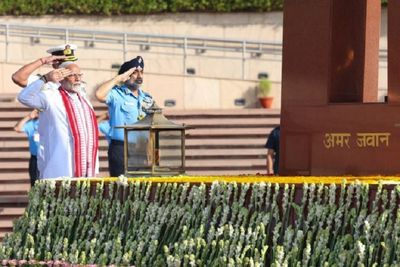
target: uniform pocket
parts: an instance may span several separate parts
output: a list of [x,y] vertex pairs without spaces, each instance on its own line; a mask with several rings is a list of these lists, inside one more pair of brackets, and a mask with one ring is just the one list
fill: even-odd
[[131,102],[126,102],[122,105],[121,106],[121,111],[124,117],[125,124],[131,124],[137,121],[138,112],[137,109],[137,103]]

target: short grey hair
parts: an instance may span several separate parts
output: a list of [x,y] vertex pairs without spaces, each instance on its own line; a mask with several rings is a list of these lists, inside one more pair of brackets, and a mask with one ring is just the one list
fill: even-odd
[[59,68],[65,68],[70,65],[72,64],[76,64],[72,61],[66,61],[62,63],[59,65]]

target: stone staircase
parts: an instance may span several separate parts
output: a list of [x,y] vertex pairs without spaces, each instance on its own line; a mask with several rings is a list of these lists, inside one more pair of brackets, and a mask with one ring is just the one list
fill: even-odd
[[[171,110],[165,109],[163,113],[169,119],[177,123],[184,123],[192,128],[186,131],[186,169],[188,175],[230,175],[266,173],[265,160],[266,150],[264,146],[268,133],[280,122],[280,111],[267,109],[204,110]],[[12,221],[21,216],[28,202],[28,192],[30,188],[28,170],[29,153],[26,135],[14,132],[13,128],[16,122],[28,113],[30,109],[16,102],[6,101],[13,97],[0,97],[0,241],[5,234],[12,231]],[[108,177],[107,144],[105,138],[101,135],[100,144],[100,177]],[[99,103],[94,103],[95,109],[98,114],[106,111],[106,105]]]

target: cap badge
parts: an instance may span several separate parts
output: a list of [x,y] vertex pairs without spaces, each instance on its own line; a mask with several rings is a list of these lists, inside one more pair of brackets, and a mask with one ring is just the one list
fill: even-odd
[[67,56],[72,54],[72,51],[69,45],[66,45],[64,51],[63,49],[63,53],[66,57]]

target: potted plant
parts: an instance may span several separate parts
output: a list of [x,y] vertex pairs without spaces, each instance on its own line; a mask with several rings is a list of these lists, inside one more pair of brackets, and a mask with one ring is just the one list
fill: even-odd
[[258,91],[258,95],[259,101],[262,107],[267,108],[271,108],[273,100],[273,97],[270,96],[271,88],[271,83],[269,79],[267,78],[262,78],[264,79],[260,79],[258,87],[257,86]]

